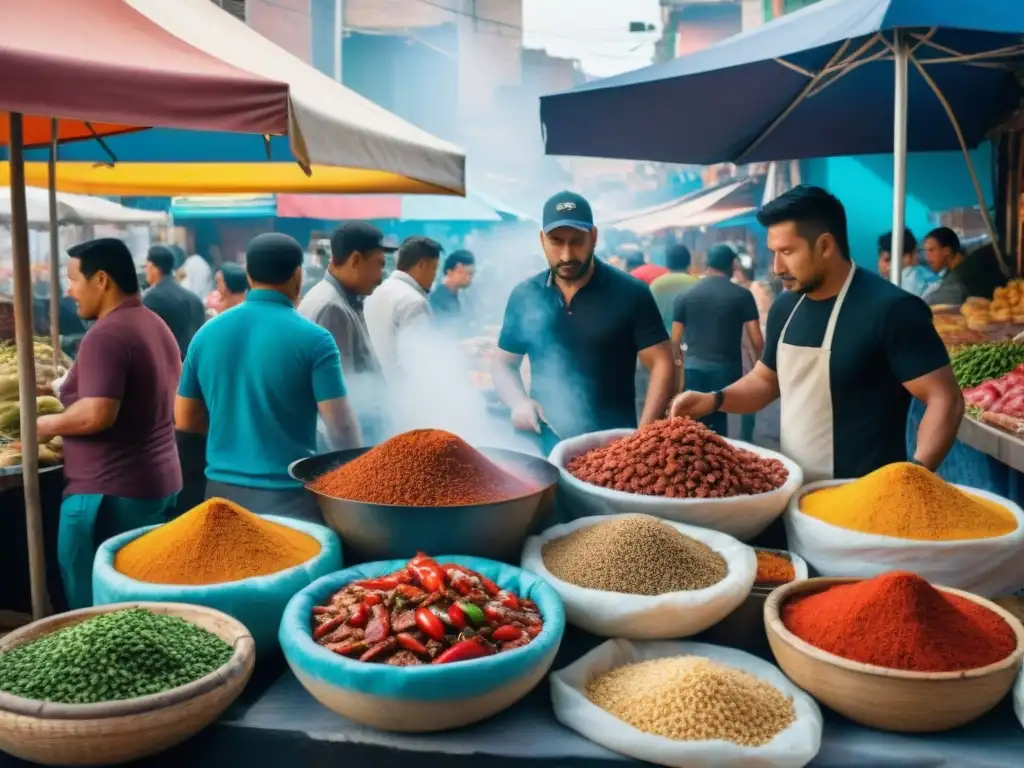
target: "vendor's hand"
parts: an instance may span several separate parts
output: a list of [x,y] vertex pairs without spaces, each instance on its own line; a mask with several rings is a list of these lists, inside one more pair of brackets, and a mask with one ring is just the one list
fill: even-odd
[[533,400],[525,399],[515,406],[512,410],[511,418],[513,425],[517,430],[526,431],[531,431],[539,434],[541,431],[541,421],[543,418],[543,412],[539,403]]
[[712,413],[715,408],[715,394],[692,391],[686,391],[676,396],[671,403],[669,413],[671,417],[689,417],[699,419]]
[[37,442],[41,444],[48,442],[58,435],[54,429],[55,418],[51,415],[38,417],[37,422]]

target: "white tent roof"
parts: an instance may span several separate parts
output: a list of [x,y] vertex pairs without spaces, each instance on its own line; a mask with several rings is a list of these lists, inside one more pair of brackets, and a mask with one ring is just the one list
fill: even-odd
[[434,184],[460,194],[465,192],[465,155],[460,149],[425,132],[354,92],[284,50],[207,0],[125,0],[129,5],[182,40],[222,60],[247,71],[289,84],[293,112],[290,118],[292,143],[313,164],[387,171]]
[[653,233],[664,229],[703,226],[723,221],[751,209],[728,206],[729,214],[719,218],[714,215],[712,209],[724,202],[732,195],[748,186],[752,182],[748,179],[742,179],[705,192],[687,196],[669,204],[663,204],[647,210],[634,213],[627,218],[616,221],[611,226],[618,229],[629,230],[639,234]]
[[[57,192],[57,206],[58,224],[150,224],[161,223],[167,221],[165,213],[130,208],[102,198],[83,195]],[[26,198],[28,213],[28,226],[35,228],[48,228],[50,220],[48,194],[46,189],[26,187]],[[10,187],[0,187],[0,224],[9,224],[11,217]]]

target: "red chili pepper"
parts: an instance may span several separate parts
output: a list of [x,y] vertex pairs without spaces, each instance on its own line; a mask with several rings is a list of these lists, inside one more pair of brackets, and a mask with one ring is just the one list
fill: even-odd
[[313,615],[318,616],[333,613],[338,609],[332,606],[315,606],[313,609]]
[[476,579],[477,581],[490,597],[496,596],[501,590],[497,584],[486,577],[470,569],[455,565],[446,565],[444,567],[450,578],[453,576],[453,571],[459,572],[471,579]]
[[423,588],[430,592],[435,592],[444,588],[446,580],[444,571],[438,563],[423,553],[420,553],[408,563],[408,569]]
[[488,603],[483,610],[485,617],[490,624],[501,624],[505,623],[508,610],[496,603]]
[[390,615],[388,609],[384,606],[379,604],[373,606],[371,619],[364,634],[364,640],[369,644],[377,643],[386,639],[390,633]]
[[416,626],[430,638],[436,640],[442,640],[445,636],[446,632],[445,627],[441,620],[428,609],[421,607],[415,611]]
[[425,645],[408,633],[398,633],[397,638],[398,644],[403,648],[419,655],[425,656],[429,656],[429,652]]
[[424,590],[410,584],[400,584],[397,588],[397,592],[404,597],[411,600],[420,598],[425,594]]
[[452,603],[447,610],[447,615],[453,627],[459,630],[465,629],[468,624],[468,618],[462,609],[458,604]]
[[536,626],[528,626],[525,630],[528,636],[533,637],[538,636],[541,632],[543,628],[540,624]]
[[506,607],[513,610],[519,609],[520,603],[516,595],[506,590],[502,590],[496,597],[497,602]]
[[370,662],[378,656],[384,654],[389,653],[398,647],[398,640],[394,637],[390,637],[385,640],[378,643],[372,646],[359,657],[359,662]]
[[488,655],[488,650],[479,642],[472,640],[464,640],[453,645],[433,660],[433,664],[442,664],[474,659]]
[[374,593],[367,593],[363,598],[363,603],[370,606],[379,604],[382,602],[382,598],[380,594]]
[[355,606],[349,619],[349,624],[354,627],[359,628],[364,628],[367,624],[371,615],[370,607],[365,601]]
[[357,653],[362,653],[366,648],[366,643],[360,640],[352,640],[323,646],[331,651],[340,655],[346,656],[353,655]]
[[316,628],[313,633],[313,640],[319,640],[327,636],[344,623],[347,615],[343,613],[334,617]]
[[521,637],[523,633],[521,629],[513,625],[506,625],[496,628],[491,635],[491,639],[498,642],[508,642],[517,640]]
[[396,588],[400,583],[397,576],[392,575],[378,578],[359,581],[353,583],[353,586],[360,587],[365,590],[390,590]]

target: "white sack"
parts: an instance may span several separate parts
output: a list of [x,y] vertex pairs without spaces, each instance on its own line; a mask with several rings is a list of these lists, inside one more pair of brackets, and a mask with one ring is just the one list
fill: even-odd
[[542,553],[544,544],[581,528],[634,515],[588,517],[550,528],[525,542],[521,564],[523,569],[538,575],[554,588],[564,603],[568,622],[598,636],[638,639],[680,638],[694,635],[716,624],[735,610],[749,595],[756,576],[756,554],[752,548],[725,534],[669,521],[661,521],[685,535],[705,544],[724,558],[729,571],[722,581],[705,589],[675,592],[657,596],[630,595],[578,587],[554,577],[544,565]]
[[1024,513],[1019,506],[1009,500],[983,490],[957,485],[959,489],[1003,506],[1015,516],[1019,528],[1006,535],[992,538],[952,541],[921,541],[859,532],[835,526],[802,513],[799,508],[801,498],[810,492],[851,482],[851,480],[831,480],[807,484],[791,501],[784,518],[790,550],[801,556],[822,576],[832,576],[869,578],[893,570],[910,571],[935,584],[964,590],[985,597],[996,597],[1011,594],[1024,586],[1024,558],[1020,555],[1024,542]]
[[[781,671],[768,662],[735,649],[700,643],[682,642],[656,642],[634,643],[624,640],[611,640],[599,646],[566,668],[550,675],[550,683],[555,716],[561,723],[601,746],[630,757],[673,768],[801,768],[813,760],[820,748],[823,724],[822,713],[813,698],[794,685]],[[585,693],[587,683],[601,674],[628,663],[682,655],[690,655],[708,658],[720,664],[745,671],[769,683],[793,700],[796,720],[767,744],[760,747],[746,747],[722,740],[712,741],[678,741],[645,733],[632,727],[590,702]]]
[[742,441],[726,439],[733,446],[765,457],[781,460],[790,474],[784,485],[774,491],[755,495],[710,499],[690,499],[640,495],[600,487],[577,479],[565,468],[573,458],[633,433],[632,429],[616,429],[586,434],[564,440],[554,447],[548,460],[559,468],[561,476],[559,488],[573,508],[592,514],[614,515],[627,513],[644,514],[723,532],[742,541],[748,541],[762,532],[784,511],[790,499],[803,483],[803,472],[796,463],[778,453]]

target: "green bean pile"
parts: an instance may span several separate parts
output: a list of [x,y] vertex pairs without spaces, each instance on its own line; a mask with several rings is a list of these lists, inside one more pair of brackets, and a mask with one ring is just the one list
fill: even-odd
[[84,704],[130,699],[170,690],[194,681],[220,668],[232,657],[233,648],[216,635],[181,619],[135,607],[102,615],[63,629],[0,655],[0,691],[30,699],[63,703]]
[[998,378],[1010,372],[1019,365],[1024,364],[1024,344],[1009,342],[994,342],[969,346],[955,353],[951,358],[952,369],[961,388],[965,389],[977,386],[989,380]]

